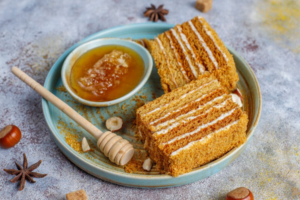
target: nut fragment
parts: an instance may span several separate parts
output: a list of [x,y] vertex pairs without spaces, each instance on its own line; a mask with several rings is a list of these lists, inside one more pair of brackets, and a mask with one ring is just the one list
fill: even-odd
[[202,12],[204,12],[204,13],[209,11],[212,7],[212,0],[197,0],[195,6],[196,9]]
[[88,143],[86,138],[84,137],[83,136],[82,143],[82,148],[83,152],[87,152],[90,151],[90,147]]
[[227,200],[254,200],[254,198],[252,192],[248,189],[244,187],[239,187],[241,188],[237,188],[227,194],[226,199]]
[[112,117],[106,120],[106,128],[111,131],[113,131],[111,132],[117,131],[121,129],[123,125],[123,121],[122,118],[118,117]]
[[148,158],[144,161],[143,165],[143,169],[147,171],[150,171],[152,167],[153,161],[149,158]]

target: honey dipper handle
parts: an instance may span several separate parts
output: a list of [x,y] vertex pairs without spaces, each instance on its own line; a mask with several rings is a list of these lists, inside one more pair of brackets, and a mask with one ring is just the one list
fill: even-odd
[[12,67],[12,72],[20,79],[32,88],[43,97],[54,105],[67,115],[91,134],[97,139],[101,136],[102,132],[96,127],[83,117],[74,110],[68,105],[60,99],[54,95],[37,82],[17,67]]
[[74,110],[68,105],[60,99],[54,95],[33,79],[17,67],[13,67],[12,72],[20,79],[32,88],[43,97],[54,105],[67,115],[87,131],[97,139],[97,145],[104,154],[113,162],[119,165],[125,165],[132,157],[134,153],[134,149],[132,145],[126,140],[112,132],[106,132],[104,133],[83,117]]

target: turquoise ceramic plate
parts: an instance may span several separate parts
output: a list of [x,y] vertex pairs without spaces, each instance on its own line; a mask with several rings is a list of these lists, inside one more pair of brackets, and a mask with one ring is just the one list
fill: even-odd
[[[261,98],[259,86],[254,74],[250,67],[241,56],[237,54],[234,50],[228,47],[234,58],[240,79],[238,83],[238,88],[242,91],[244,99],[244,109],[249,113],[249,123],[247,133],[247,142],[238,148],[232,150],[222,157],[210,163],[195,169],[191,172],[175,178],[167,175],[160,175],[154,167],[149,173],[142,170],[129,168],[125,170],[133,170],[133,173],[126,173],[122,167],[114,165],[95,148],[96,142],[89,134],[50,103],[43,99],[42,104],[45,118],[54,140],[63,153],[77,166],[87,172],[101,179],[114,183],[126,186],[136,187],[155,188],[178,186],[194,182],[203,179],[212,175],[223,169],[243,152],[252,136],[259,119],[261,107]],[[118,134],[132,142],[136,150],[135,161],[140,162],[144,159],[145,153],[141,143],[135,141],[134,134],[135,129],[134,122],[136,108],[142,105],[143,103],[163,94],[160,84],[160,80],[155,66],[148,81],[136,95],[119,104],[107,107],[98,108],[85,106],[75,101],[66,91],[63,87],[60,74],[62,65],[64,60],[73,49],[82,44],[93,39],[109,37],[128,38],[136,39],[141,38],[151,38],[173,27],[174,25],[162,23],[146,23],[142,24],[136,24],[117,27],[102,31],[94,34],[84,39],[67,50],[57,61],[51,69],[47,77],[44,85],[47,89],[67,103],[82,115],[102,130],[105,130],[104,120],[112,116],[118,116],[122,117],[125,123],[123,129]],[[79,142],[83,136],[87,137],[92,147],[93,151],[86,153],[80,152]]]

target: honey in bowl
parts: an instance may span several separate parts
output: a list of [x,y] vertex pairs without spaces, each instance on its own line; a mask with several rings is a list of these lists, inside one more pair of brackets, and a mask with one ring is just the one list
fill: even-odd
[[78,58],[72,67],[70,78],[70,84],[73,91],[80,97],[89,101],[102,102],[114,100],[124,96],[136,87],[142,79],[144,71],[144,63],[140,55],[133,50],[127,47],[115,45],[108,45],[95,48],[86,52]]

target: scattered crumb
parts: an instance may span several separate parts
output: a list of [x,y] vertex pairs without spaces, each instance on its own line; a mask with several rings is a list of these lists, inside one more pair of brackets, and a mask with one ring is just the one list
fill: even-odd
[[134,119],[136,118],[132,119],[132,125],[136,125],[136,119]]
[[55,89],[61,92],[67,92],[66,88],[62,85],[63,86],[56,87]]
[[146,153],[141,152],[141,150],[137,149],[135,152],[134,156],[124,167],[125,172],[130,173],[136,173],[140,174],[141,172],[145,172],[143,168],[143,164],[144,160],[148,157],[148,154]]
[[81,146],[81,142],[77,140],[81,139],[77,136],[79,135],[72,134],[70,133],[66,133],[65,138],[65,140],[67,143],[68,144],[76,151],[80,153],[84,152],[83,151]]
[[139,160],[137,160],[137,159],[133,157],[124,167],[124,171],[128,173],[136,173],[142,171],[143,171],[143,161]]
[[80,153],[82,153],[81,141],[82,137],[81,133],[77,133],[79,132],[74,128],[73,129],[73,124],[71,121],[70,125],[66,124],[61,118],[59,118],[57,126],[57,128],[61,134],[65,136],[65,140],[68,145],[70,146],[76,151]]
[[136,100],[136,105],[138,108],[144,105],[145,103],[145,102],[139,99]]
[[129,105],[123,104],[122,106],[122,110],[125,110],[128,106]]
[[156,94],[154,93],[152,93],[152,98],[155,99],[156,99]]
[[106,120],[104,116],[102,115],[100,115],[101,120],[104,121]]

